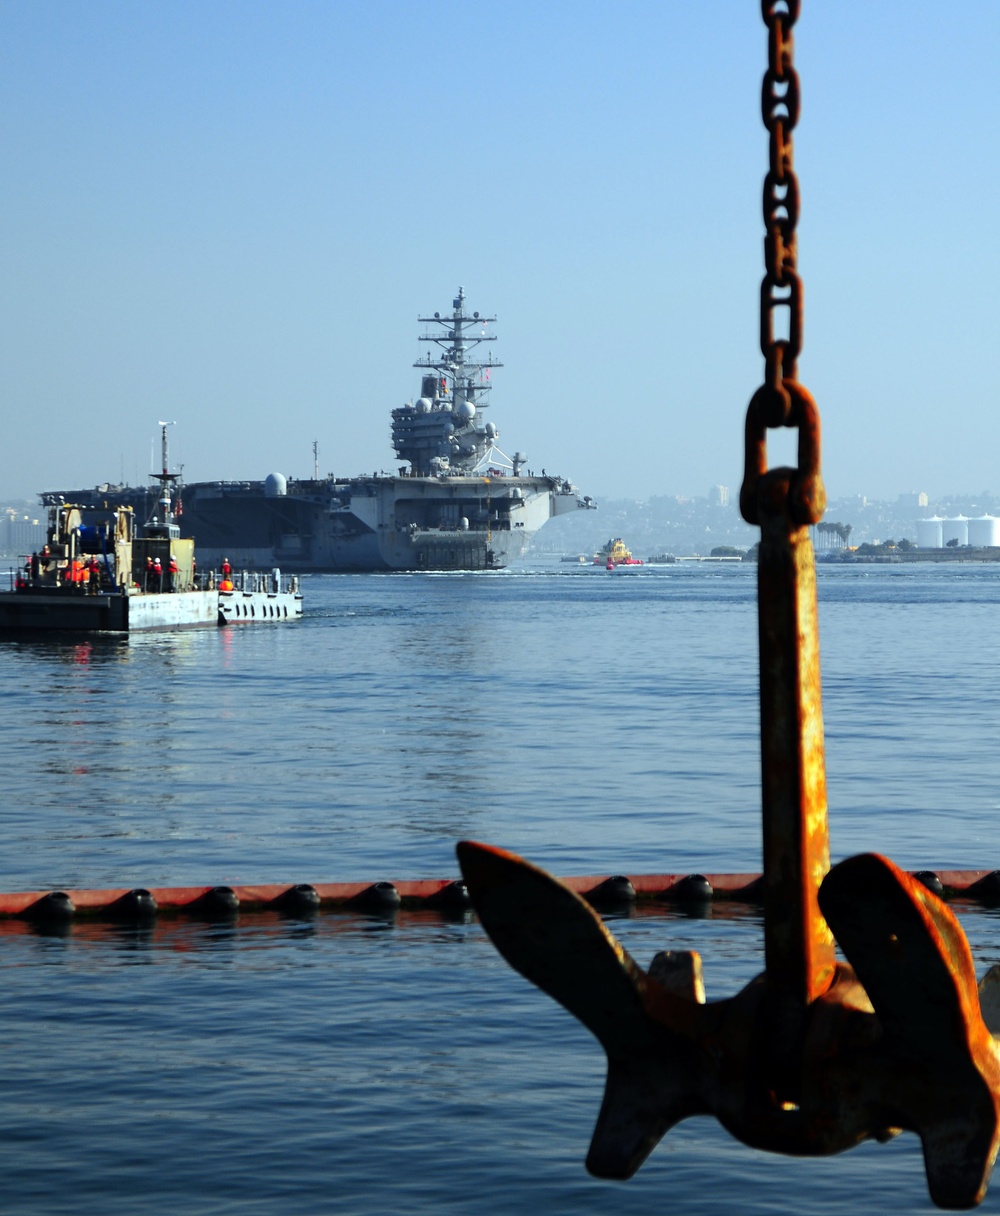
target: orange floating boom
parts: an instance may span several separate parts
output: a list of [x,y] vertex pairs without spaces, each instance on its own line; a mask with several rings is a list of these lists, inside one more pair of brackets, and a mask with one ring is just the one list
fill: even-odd
[[[304,884],[269,884],[144,888],[78,889],[0,893],[0,918],[52,918],[118,916],[132,919],[146,915],[214,914],[273,910],[279,907],[302,911],[343,908],[423,908],[468,906],[468,896],[460,879],[437,878]],[[597,905],[630,903],[695,903],[713,900],[758,903],[763,898],[760,873],[713,873],[709,874],[649,874],[576,876],[560,879],[570,889]],[[987,904],[1000,903],[1000,870],[950,870],[920,871],[916,876],[938,894],[948,898],[966,898]]]

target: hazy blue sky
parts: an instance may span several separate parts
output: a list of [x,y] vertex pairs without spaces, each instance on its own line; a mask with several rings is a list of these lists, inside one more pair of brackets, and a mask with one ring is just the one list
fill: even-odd
[[[1,0],[0,111],[4,187],[0,193],[0,385],[4,414],[0,498],[119,479],[144,480],[158,418],[177,420],[172,449],[188,480],[311,474],[313,439],[320,441],[320,469],[346,475],[393,467],[388,411],[417,392],[417,315],[446,310],[461,283],[472,308],[498,315],[493,407],[503,446],[603,497],[697,494],[741,479],[743,410],[763,371],[757,343],[762,247],[760,192],[767,147],[758,104],[767,43],[758,0],[544,0],[451,4],[381,0],[173,0]],[[817,398],[824,418],[824,465],[829,494],[1000,490],[1000,237],[1000,0],[805,0],[796,38],[804,105],[795,145],[803,198],[799,245],[807,311],[800,376]]]

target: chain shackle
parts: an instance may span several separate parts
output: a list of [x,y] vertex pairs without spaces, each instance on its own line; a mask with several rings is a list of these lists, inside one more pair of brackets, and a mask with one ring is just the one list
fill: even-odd
[[751,399],[746,415],[744,477],[740,493],[740,511],[746,522],[760,526],[762,508],[769,513],[786,515],[794,526],[807,526],[820,522],[825,511],[826,497],[821,474],[821,433],[819,409],[812,395],[797,381],[786,380],[782,385],[790,403],[789,416],[785,425],[798,430],[798,463],[795,469],[767,469],[767,450],[768,410],[771,402],[768,385],[761,386]]

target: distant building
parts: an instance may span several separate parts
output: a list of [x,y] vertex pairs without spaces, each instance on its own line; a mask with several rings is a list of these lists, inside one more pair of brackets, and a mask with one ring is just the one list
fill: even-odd
[[729,505],[730,497],[730,492],[728,487],[721,485],[715,485],[710,490],[708,494],[710,505],[717,507],[725,507]]
[[939,548],[954,545],[962,546],[969,545],[977,548],[1000,547],[1000,518],[987,514],[977,517],[969,518],[963,515],[952,517],[934,516],[916,521],[918,547],[923,548]]
[[941,548],[943,544],[943,519],[936,515],[926,519],[920,519],[916,520],[917,538],[917,543],[920,548]]
[[968,528],[969,518],[961,514],[953,517],[947,517],[942,520],[942,530],[943,540],[946,548],[950,541],[959,546],[964,546],[969,543]]
[[6,556],[27,555],[38,549],[45,543],[46,529],[44,521],[25,512],[12,508],[6,508],[0,515],[0,553]]
[[968,519],[968,540],[970,545],[974,547],[1000,547],[1000,518],[989,515]]
[[911,492],[900,494],[897,501],[899,506],[908,509],[926,509],[929,502],[928,495],[924,492]]

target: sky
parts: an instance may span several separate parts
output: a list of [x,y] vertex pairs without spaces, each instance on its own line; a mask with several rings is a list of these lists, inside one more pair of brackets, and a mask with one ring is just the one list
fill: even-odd
[[[171,462],[188,481],[312,475],[315,440],[321,472],[347,476],[394,468],[388,411],[419,393],[417,316],[447,311],[460,284],[471,309],[497,316],[490,414],[504,451],[571,479],[596,499],[705,495],[715,483],[739,488],[745,406],[764,374],[757,330],[764,243],[760,193],[768,155],[758,96],[767,53],[759,0],[541,0],[437,5],[408,0],[0,0],[0,400],[0,501],[115,481],[144,482],[159,420],[171,420]],[[824,474],[829,496],[1000,492],[1000,68],[1000,4],[995,0],[804,0],[795,38],[803,108],[794,143],[802,200],[798,258],[805,289],[804,345],[798,372],[822,411]],[[771,465],[792,457],[790,431],[770,441]]]

